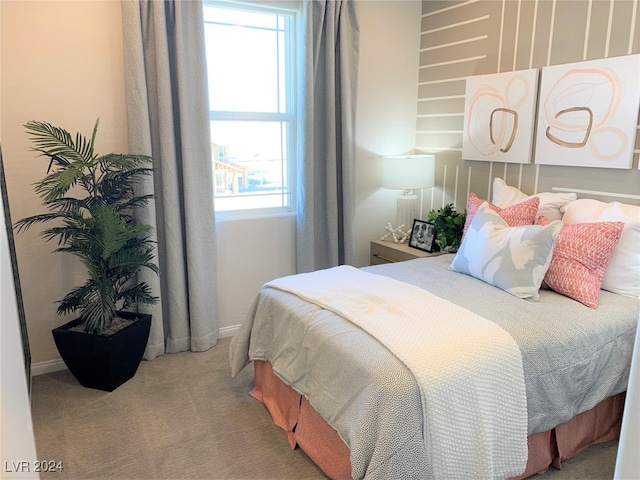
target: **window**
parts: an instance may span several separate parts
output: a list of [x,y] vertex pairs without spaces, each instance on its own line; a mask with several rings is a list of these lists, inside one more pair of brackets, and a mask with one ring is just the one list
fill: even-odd
[[293,210],[294,205],[294,181],[295,136],[296,128],[294,78],[294,14],[287,11],[242,5],[204,3],[204,14],[206,50],[209,90],[209,103],[212,149],[212,168],[215,192],[215,211],[278,212]]

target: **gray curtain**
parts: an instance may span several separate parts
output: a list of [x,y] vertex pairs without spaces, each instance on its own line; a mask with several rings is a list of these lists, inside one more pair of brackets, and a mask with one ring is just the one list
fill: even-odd
[[313,0],[304,3],[302,21],[304,52],[301,61],[304,71],[301,89],[302,106],[298,155],[297,260],[297,272],[305,272],[354,262],[355,172],[355,114],[359,49],[359,34],[356,5],[353,0],[335,0],[329,1]]
[[200,1],[140,1],[124,0],[122,4],[124,39],[126,92],[130,152],[151,155],[154,160],[154,174],[141,189],[155,194],[155,200],[141,220],[156,227],[158,246],[158,262],[161,272],[159,277],[145,272],[145,278],[161,301],[147,311],[153,315],[152,329],[145,356],[148,360],[161,354],[188,350],[203,351],[215,345],[218,339],[215,223],[214,219],[212,171],[202,5]]

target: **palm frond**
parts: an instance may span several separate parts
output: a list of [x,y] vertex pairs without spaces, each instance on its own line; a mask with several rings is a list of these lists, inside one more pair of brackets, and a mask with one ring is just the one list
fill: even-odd
[[47,169],[47,174],[49,173],[54,165],[59,168],[63,168],[71,163],[67,159],[58,155],[52,154],[42,149],[34,148],[33,150],[41,153],[45,156],[49,157],[49,165]]
[[[57,238],[58,240],[58,245],[70,245],[70,242],[81,235],[81,228],[68,224],[64,226],[58,226],[43,230],[40,234],[45,241],[51,241]],[[60,247],[54,251],[73,251],[68,247]]]
[[52,125],[46,122],[32,121],[28,121],[24,126],[31,135],[31,141],[35,144],[38,151],[46,151],[49,156],[57,156],[65,158],[71,162],[90,162],[93,156],[93,143],[87,140],[80,134],[76,134],[76,140],[74,141],[69,132],[61,128]]
[[50,201],[47,206],[55,215],[61,214],[71,216],[80,215],[82,210],[88,210],[95,200],[91,197],[78,199],[71,197],[63,197]]
[[149,194],[147,195],[142,195],[134,197],[122,203],[116,207],[119,212],[125,211],[129,209],[133,209],[147,205],[150,200],[154,198],[155,195]]
[[73,185],[66,182],[62,183],[60,180],[60,176],[61,170],[57,170],[48,175],[35,185],[34,190],[40,197],[46,205],[47,204],[64,196]]
[[151,248],[146,246],[139,247],[137,246],[134,247],[124,248],[114,254],[110,259],[109,268],[124,274],[130,272],[135,273],[142,268],[148,268],[157,274],[159,270],[158,266],[153,262],[154,256]]
[[58,314],[62,315],[67,313],[80,312],[80,317],[88,333],[98,333],[108,328],[116,314],[116,307],[117,301],[116,294],[109,283],[103,280],[89,279],[85,284],[79,287],[75,288],[61,300],[57,310]]
[[128,171],[112,172],[108,172],[103,175],[95,187],[99,193],[107,198],[113,199],[113,201],[118,202],[131,197],[134,193],[134,186],[141,180],[143,176],[150,175],[154,169],[144,168],[136,168]]
[[159,299],[151,294],[151,290],[148,284],[143,282],[134,285],[126,286],[128,287],[119,293],[119,300],[123,300],[123,308],[127,308],[133,305],[140,304],[147,304],[151,305],[157,303]]
[[116,315],[117,309],[115,299],[113,298],[104,291],[99,291],[99,293],[104,294],[99,296],[94,302],[91,302],[82,309],[80,316],[85,327],[85,331],[89,333],[99,333],[108,329]]
[[140,168],[141,166],[152,163],[152,158],[146,155],[132,154],[120,154],[110,153],[97,158],[96,162],[100,169],[101,173],[116,172],[124,172]]
[[28,229],[34,225],[44,223],[53,220],[58,219],[65,216],[65,214],[61,212],[52,212],[50,213],[40,214],[24,218],[19,220],[14,224],[14,228],[18,233]]
[[92,281],[87,281],[84,285],[73,288],[63,299],[58,302],[57,314],[61,315],[72,314],[83,307],[83,300],[94,288]]
[[85,183],[87,180],[87,173],[82,165],[71,164],[64,169],[54,172],[46,177],[35,186],[35,191],[42,199],[46,205],[66,195],[68,191],[79,183]]
[[79,133],[76,133],[76,139],[75,144],[79,152],[83,158],[88,159],[94,157],[94,144],[98,126],[99,124],[99,119],[97,119],[94,126],[91,138],[89,139]]

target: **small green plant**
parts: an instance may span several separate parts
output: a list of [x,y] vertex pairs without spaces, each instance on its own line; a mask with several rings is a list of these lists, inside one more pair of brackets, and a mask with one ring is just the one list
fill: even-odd
[[154,243],[150,238],[151,226],[136,223],[133,212],[146,204],[152,195],[134,195],[134,186],[142,176],[151,174],[150,157],[143,155],[117,154],[98,155],[93,151],[98,125],[96,120],[92,136],[88,138],[78,133],[74,139],[68,131],[44,122],[31,121],[24,125],[36,150],[49,159],[47,174],[34,188],[49,212],[20,219],[15,226],[20,231],[40,223],[57,222],[40,234],[47,241],[57,239],[59,247],[53,251],[70,253],[78,257],[87,270],[86,284],[74,288],[60,302],[56,312],[61,315],[78,311],[86,333],[100,334],[108,329],[117,315],[117,311],[139,304],[154,304],[158,299],[152,295],[148,283],[135,283],[135,274],[144,267],[158,273],[158,268],[153,262]]
[[437,210],[431,210],[428,214],[428,221],[434,224],[436,229],[436,240],[441,249],[453,253],[457,252],[462,238],[466,216],[466,211],[462,212],[457,212],[453,204],[449,204]]

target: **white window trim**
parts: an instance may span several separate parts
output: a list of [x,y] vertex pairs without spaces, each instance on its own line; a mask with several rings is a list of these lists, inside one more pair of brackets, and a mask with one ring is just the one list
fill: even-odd
[[[290,216],[295,215],[297,202],[297,144],[298,124],[297,89],[299,84],[298,79],[297,51],[299,13],[301,4],[299,0],[288,1],[278,0],[248,0],[244,1],[226,0],[204,0],[203,5],[208,6],[217,6],[223,8],[236,8],[240,10],[251,10],[260,12],[293,16],[293,23],[290,34],[291,38],[287,61],[291,68],[287,69],[289,87],[286,101],[288,113],[209,111],[209,121],[220,120],[273,121],[285,121],[289,123],[290,129],[287,138],[287,185],[290,201],[288,206],[232,210],[215,210],[215,221],[226,221],[279,216]],[[214,211],[215,209],[215,194],[214,196]]]

